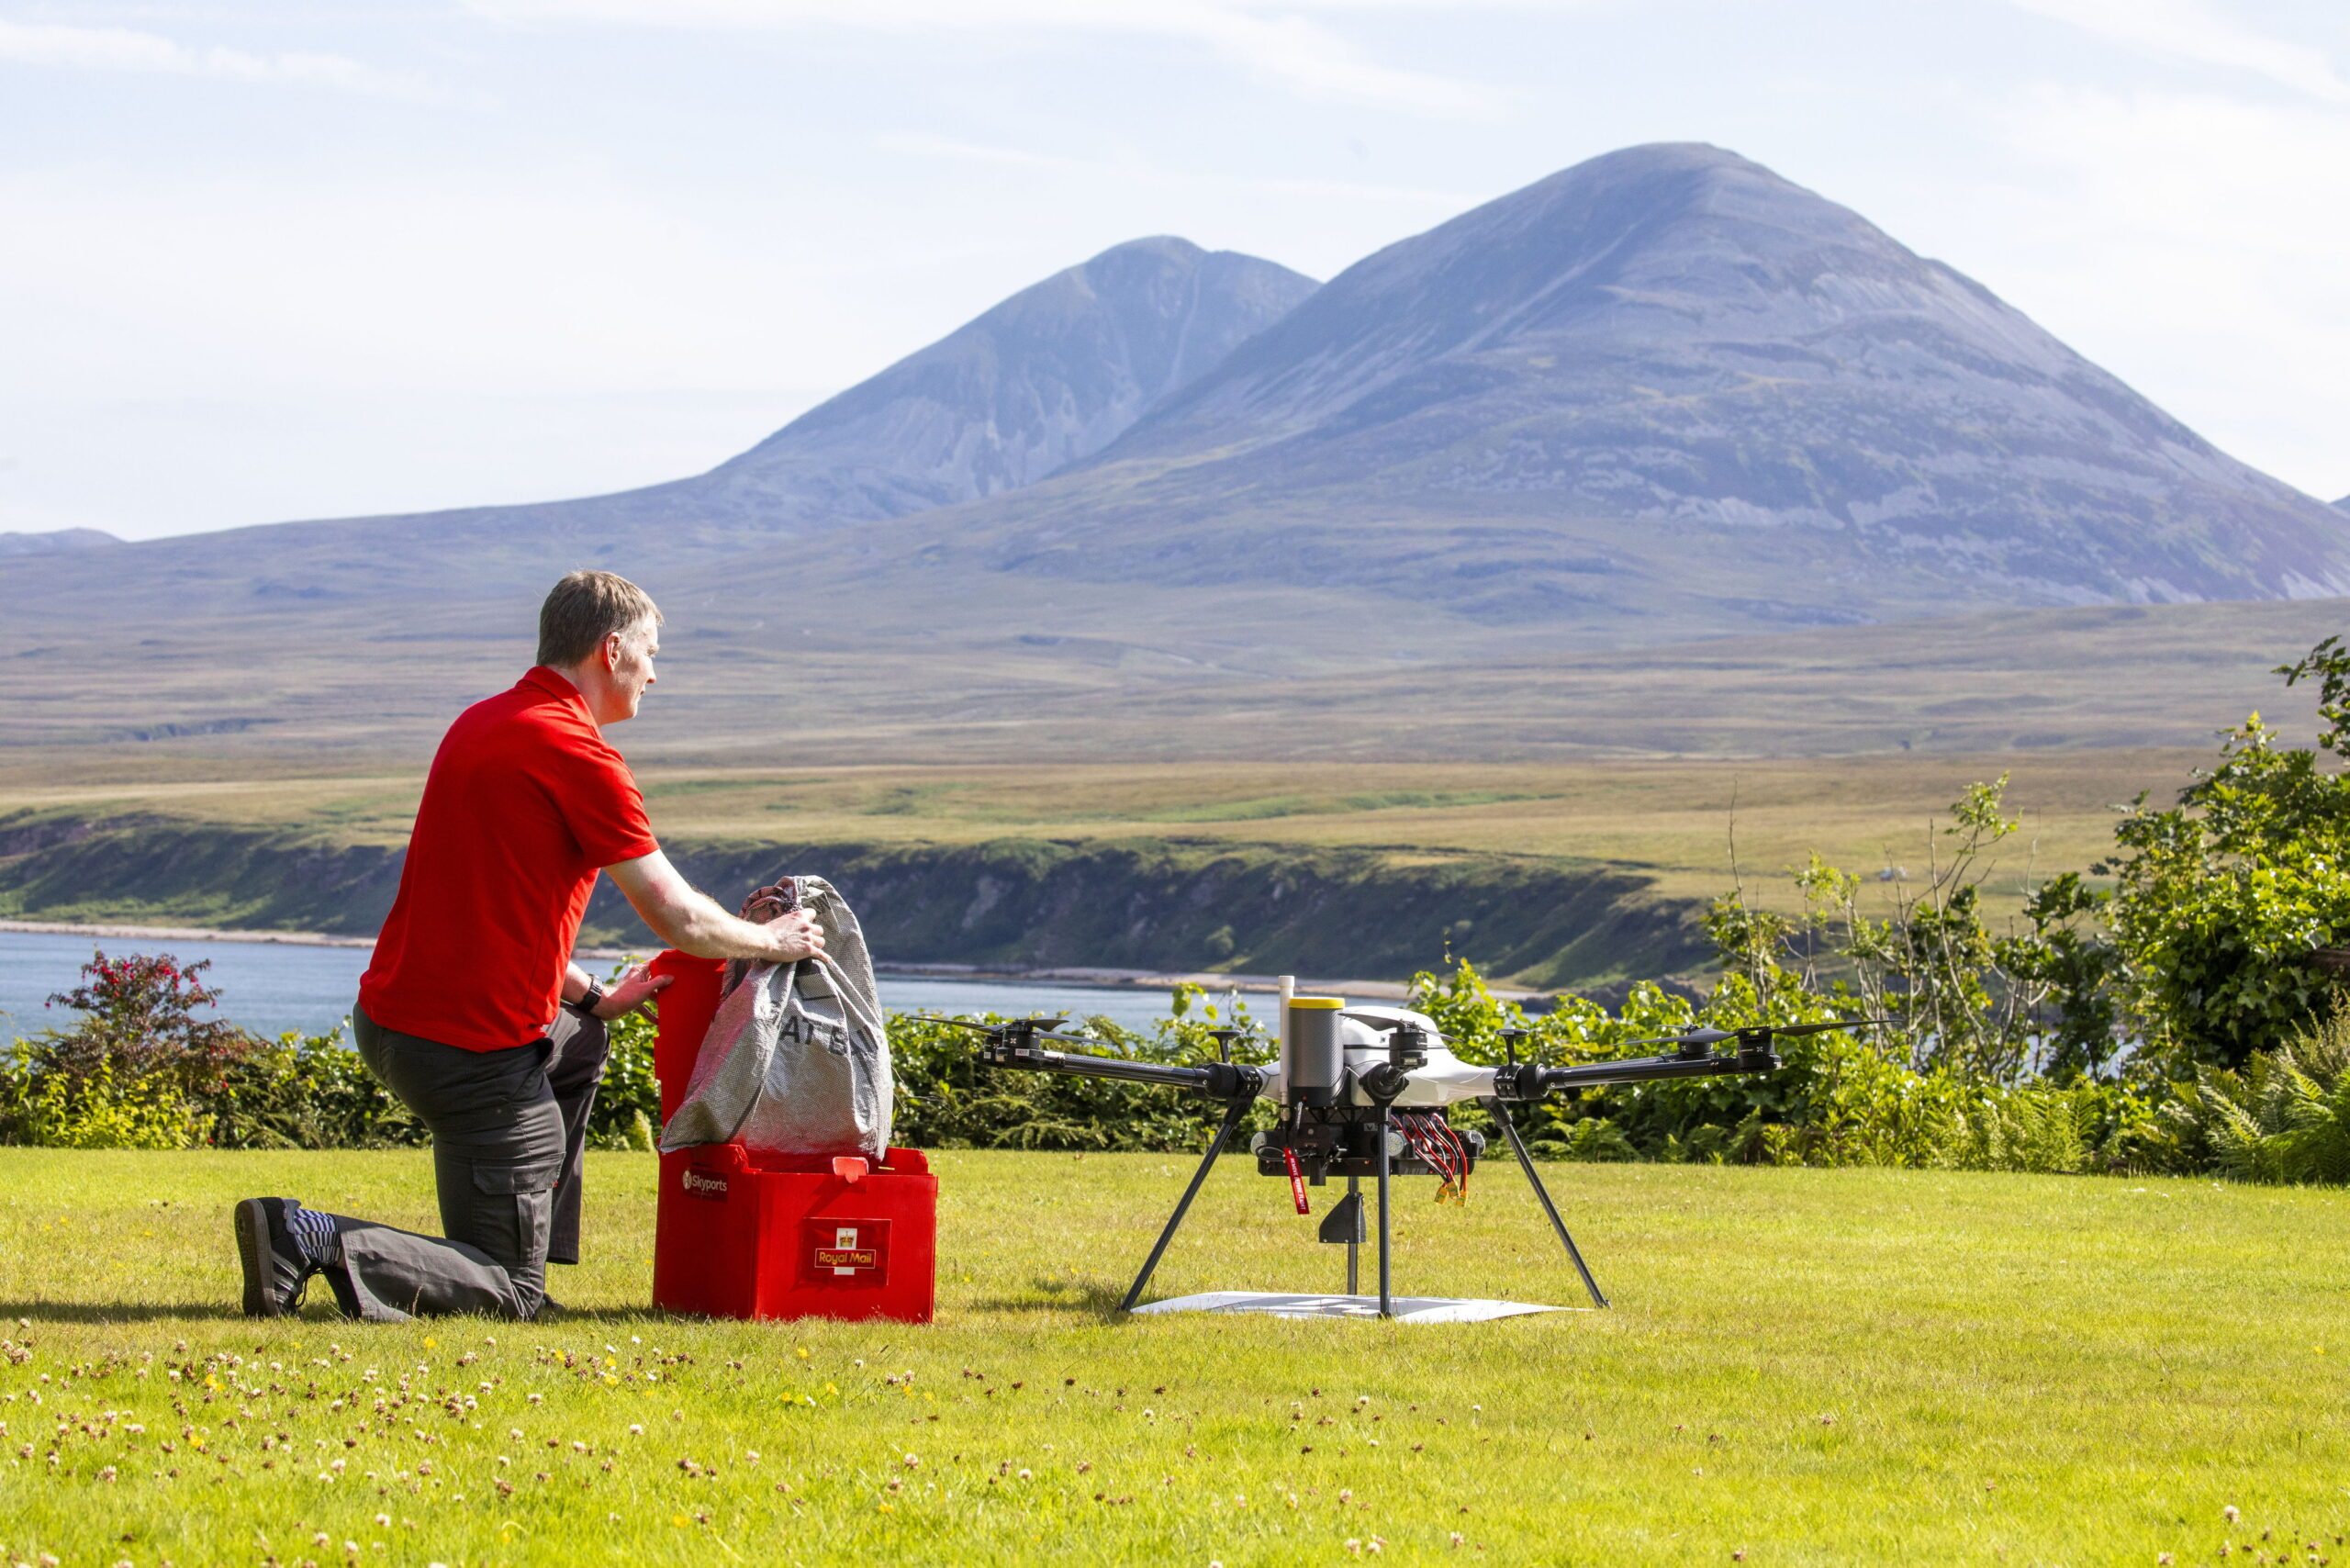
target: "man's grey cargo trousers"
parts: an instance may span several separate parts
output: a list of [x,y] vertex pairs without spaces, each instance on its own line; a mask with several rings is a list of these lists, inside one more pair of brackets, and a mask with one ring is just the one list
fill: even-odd
[[337,1293],[345,1308],[372,1322],[451,1313],[476,1313],[528,1320],[544,1303],[546,1264],[578,1260],[584,1135],[609,1051],[607,1026],[565,1006],[546,1039],[509,1049],[474,1051],[383,1028],[354,1006],[352,1017],[358,1051],[375,1074],[431,1131],[443,1238],[428,1237],[337,1215],[349,1294]]

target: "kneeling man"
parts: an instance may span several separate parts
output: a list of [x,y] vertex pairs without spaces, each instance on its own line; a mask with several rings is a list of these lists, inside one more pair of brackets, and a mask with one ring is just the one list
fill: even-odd
[[661,616],[648,595],[618,575],[582,570],[558,582],[541,609],[538,662],[511,689],[469,707],[449,730],[431,767],[398,887],[352,1014],[358,1050],[370,1069],[431,1130],[443,1238],[426,1237],[274,1198],[245,1199],[232,1214],[250,1316],[291,1313],[312,1275],[323,1273],[345,1314],[375,1321],[464,1311],[530,1320],[544,1304],[547,1262],[576,1262],[585,1130],[607,1056],[606,1021],[641,1005],[666,982],[637,969],[607,994],[570,957],[599,869],[608,872],[648,926],[667,945],[699,957],[786,962],[820,954],[822,937],[808,916],[794,913],[763,924],[740,920],[689,887],[659,850],[630,769],[601,732],[633,716],[652,684]]

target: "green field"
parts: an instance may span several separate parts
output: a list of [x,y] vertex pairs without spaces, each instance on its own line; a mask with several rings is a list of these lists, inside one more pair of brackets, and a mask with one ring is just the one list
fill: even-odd
[[[1346,1561],[2151,1563],[2350,1561],[2349,1291],[2342,1194],[2188,1182],[1644,1166],[1556,1167],[1553,1184],[1617,1306],[1473,1327],[1118,1317],[1110,1311],[1183,1174],[1181,1158],[942,1153],[940,1316],[934,1327],[688,1323],[646,1314],[655,1163],[645,1156],[591,1156],[588,1265],[556,1277],[569,1314],[532,1327],[464,1319],[374,1328],[322,1317],[263,1327],[234,1316],[230,1200],[277,1190],[420,1226],[430,1215],[430,1168],[419,1154],[140,1155],[0,1149],[1,1560],[78,1562],[1337,1562]],[[1578,1287],[1514,1173],[1492,1169],[1454,1210],[1405,1185],[1398,1285],[1571,1304]],[[1275,1184],[1225,1163],[1163,1267],[1156,1289],[1336,1287],[1338,1263]]]
[[[2343,599],[2020,609],[1912,618],[1894,604],[1880,625],[1762,628],[1705,610],[1681,560],[1666,579],[1673,608],[1628,622],[1611,613],[1483,622],[1390,592],[1238,583],[1101,585],[966,569],[926,572],[908,593],[880,538],[864,536],[853,555],[885,575],[839,599],[795,583],[789,609],[731,581],[697,591],[652,575],[644,583],[667,608],[659,688],[621,744],[638,764],[793,769],[815,764],[1294,761],[1344,773],[1343,790],[1380,789],[1391,769],[1428,761],[1497,762],[1700,756],[1718,758],[2198,745],[2251,709],[2304,714],[2268,672],[2344,627]],[[17,676],[0,706],[0,767],[96,781],[335,773],[420,767],[455,711],[527,668],[539,585],[571,559],[516,543],[505,587],[451,582],[434,556],[345,555],[349,590],[317,599],[252,594],[252,576],[281,573],[197,547],[147,588],[94,577],[43,594],[32,567],[0,630],[0,657]],[[386,574],[424,573],[411,594],[389,590]]]
[[[2309,734],[2311,698],[2270,673],[2339,625],[2339,602],[2032,610],[1596,650],[1504,636],[1467,663],[1337,659],[1324,646],[1300,665],[1128,657],[1089,635],[1004,636],[984,647],[912,637],[885,658],[822,639],[785,651],[678,614],[659,693],[617,739],[645,784],[655,828],[684,860],[789,845],[801,871],[852,868],[870,886],[878,858],[907,874],[880,879],[900,909],[991,908],[947,852],[984,845],[1019,863],[1068,853],[1098,862],[1075,874],[1086,909],[1148,908],[1154,917],[1111,944],[1061,913],[1011,937],[905,944],[901,961],[1270,973],[1395,981],[1455,952],[1526,988],[1601,987],[1701,970],[1710,959],[1695,914],[1740,881],[1750,901],[1785,913],[1800,902],[1787,873],[1814,852],[1863,877],[1863,907],[1882,914],[1926,884],[1946,808],[1970,786],[2008,773],[2021,830],[1992,857],[1983,902],[1996,930],[2017,919],[2034,883],[2109,854],[2118,809],[2142,791],[2165,805],[2213,756],[2215,733],[2258,707],[2292,740]],[[0,652],[39,661],[0,718],[0,915],[47,921],[369,931],[391,896],[362,853],[402,845],[434,741],[464,700],[509,683],[526,652],[403,622],[384,654],[409,677],[387,689],[346,637],[277,639],[266,679],[220,689],[196,640],[82,647],[0,630]],[[1249,901],[1194,931],[1164,918],[1181,900],[1108,862],[1167,857],[1225,854],[1352,890],[1349,917],[1408,936],[1366,945],[1350,930],[1330,938],[1372,973],[1342,967]],[[597,940],[636,941],[629,913],[607,900]],[[76,847],[96,823],[110,842]]]

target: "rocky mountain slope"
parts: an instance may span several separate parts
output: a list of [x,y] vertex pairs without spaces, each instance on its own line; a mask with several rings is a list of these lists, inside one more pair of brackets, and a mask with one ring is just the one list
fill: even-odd
[[1312,576],[1429,599],[1479,619],[1529,622],[1633,609],[1642,617],[1710,609],[1730,621],[1837,622],[1912,612],[1921,605],[2133,602],[2323,595],[2350,589],[2350,549],[2338,513],[2227,456],[1953,268],[1916,255],[1858,216],[1731,153],[1700,145],[1633,147],[1573,167],[1361,261],[1130,430],[1093,462],[1017,500],[939,521],[941,532],[991,543],[979,560],[1080,577],[1198,581]]
[[680,489],[673,506],[824,529],[998,494],[1033,483],[1110,444],[1153,404],[1218,364],[1237,346],[1311,294],[1313,282],[1275,263],[1228,252],[1209,253],[1181,239],[1157,238],[1123,244],[1017,294],[954,333],[802,416],[753,449]]

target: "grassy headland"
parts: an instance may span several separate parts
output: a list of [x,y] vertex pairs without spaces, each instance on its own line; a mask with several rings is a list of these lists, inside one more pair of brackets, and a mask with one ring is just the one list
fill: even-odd
[[[656,826],[676,853],[722,890],[783,858],[887,889],[925,958],[1368,974],[1329,965],[1351,954],[1402,974],[1454,950],[1534,984],[1566,984],[1686,967],[1704,957],[1688,925],[1694,911],[1740,878],[1758,902],[1786,908],[1795,896],[1785,874],[1814,850],[1867,876],[1928,873],[1938,817],[1969,783],[2009,770],[2025,830],[2006,846],[1989,890],[1994,912],[2014,909],[2033,876],[2087,865],[2109,847],[2115,807],[2145,788],[2165,800],[2201,758],[2195,752],[2109,750],[2000,756],[1905,753],[1840,758],[1398,765],[1373,769],[1310,762],[1137,766],[743,768],[648,767],[642,772]],[[17,775],[0,780],[0,913],[27,917],[363,931],[386,902],[421,780],[414,774],[60,784]],[[1035,902],[996,917],[1052,919],[1055,932],[968,937],[953,919],[988,879],[1038,888]],[[1282,908],[1248,878],[1287,878],[1329,891],[1320,905]],[[629,938],[627,913],[607,896],[591,919],[600,935]],[[1197,885],[1209,904],[1178,910],[1170,901],[1213,865],[1223,879]],[[1138,895],[1164,909],[1139,929],[1123,911]],[[1886,880],[1873,890],[1888,900],[1907,883]]]

